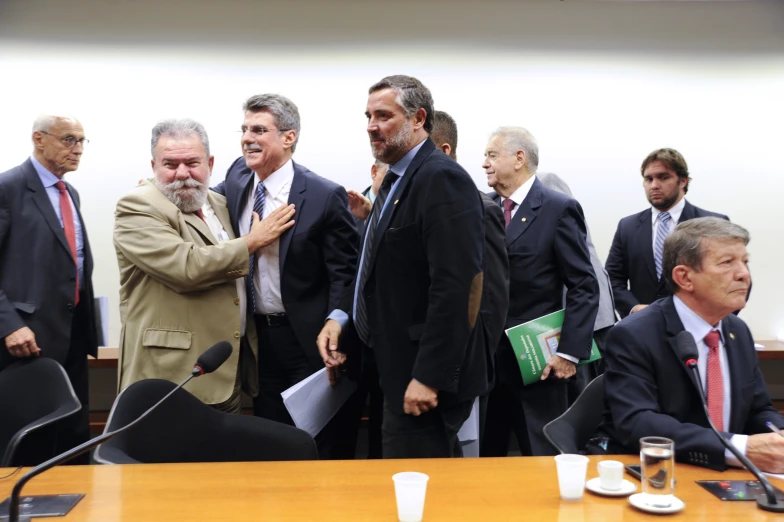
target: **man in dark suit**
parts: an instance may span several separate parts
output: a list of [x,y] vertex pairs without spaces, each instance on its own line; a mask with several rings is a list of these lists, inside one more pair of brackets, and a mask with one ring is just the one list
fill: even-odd
[[564,308],[564,287],[566,287],[565,314],[557,354],[550,358],[542,373],[541,381],[524,386],[514,352],[506,336],[502,337],[496,357],[498,382],[490,397],[482,452],[483,456],[503,456],[507,455],[510,430],[515,431],[522,455],[546,455],[555,453],[543,434],[543,426],[567,410],[568,406],[567,380],[575,375],[577,362],[589,357],[595,320],[599,303],[599,288],[590,260],[586,242],[586,226],[582,210],[578,202],[562,194],[545,188],[535,175],[538,164],[538,147],[534,138],[527,130],[519,127],[501,127],[492,135],[485,152],[484,167],[487,173],[488,185],[494,189],[493,199],[503,207],[506,226],[506,244],[510,268],[510,304],[505,327],[510,328]]
[[[746,229],[722,219],[710,217],[694,219],[679,225],[665,242],[663,260],[664,280],[674,294],[621,321],[611,331],[607,339],[605,385],[606,420],[599,433],[610,438],[606,449],[610,452],[638,453],[640,437],[661,436],[674,440],[677,460],[718,470],[740,463],[723,446],[709,427],[697,386],[702,386],[706,393],[710,418],[719,430],[754,463],[765,472],[784,473],[784,439],[766,428],[767,421],[784,428],[784,417],[772,406],[758,362],[751,333],[745,323],[730,312],[745,307],[745,298],[750,284],[746,248],[750,237]],[[676,352],[676,337],[684,330],[692,335],[698,352],[699,384]]]
[[[482,289],[482,256],[484,241],[484,224],[481,200],[470,177],[458,164],[436,149],[428,136],[433,124],[433,101],[429,90],[415,78],[400,75],[384,78],[370,88],[367,108],[368,130],[374,157],[390,165],[368,221],[356,285],[353,320],[358,337],[374,351],[385,399],[383,426],[383,453],[385,458],[434,457],[460,456],[456,433],[469,415],[474,399],[487,390],[489,369],[485,350],[470,341],[478,319]],[[318,342],[326,364],[332,368],[339,363],[337,344],[341,330],[336,321],[327,321]]]
[[[233,228],[238,237],[248,234],[253,211],[263,220],[279,207],[288,205],[294,212],[295,225],[281,234],[278,240],[256,252],[251,258],[249,280],[249,303],[254,312],[259,340],[259,396],[254,402],[255,415],[289,424],[293,422],[279,394],[324,366],[315,342],[325,320],[331,318],[346,321],[351,302],[350,287],[356,271],[358,237],[344,189],[292,161],[300,128],[299,110],[288,98],[273,94],[252,96],[246,101],[242,137],[243,156],[231,165],[224,181],[214,189],[226,196]],[[328,425],[317,440],[322,458],[345,457],[332,443],[339,443]],[[341,424],[339,413],[332,424]]]
[[87,141],[81,124],[71,117],[42,116],[34,122],[32,137],[34,149],[30,158],[22,164],[0,175],[0,336],[4,338],[5,349],[0,350],[0,371],[19,359],[40,356],[51,358],[62,364],[83,407],[75,419],[63,424],[59,431],[57,451],[64,451],[89,439],[87,354],[97,356],[97,345],[92,278],[93,260],[76,190],[62,179],[65,174],[77,169]]
[[651,208],[624,218],[619,222],[605,266],[612,284],[616,308],[622,317],[638,311],[656,300],[670,294],[661,276],[661,257],[664,240],[678,224],[699,217],[714,216],[729,220],[727,216],[707,211],[692,205],[684,197],[688,191],[690,180],[687,163],[677,150],[665,148],[654,151],[645,158],[641,167],[644,188]]

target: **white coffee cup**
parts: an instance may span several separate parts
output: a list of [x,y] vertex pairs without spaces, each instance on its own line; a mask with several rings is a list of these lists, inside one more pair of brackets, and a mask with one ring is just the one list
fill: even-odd
[[609,460],[599,462],[597,466],[600,479],[601,488],[608,491],[616,491],[621,489],[623,480],[624,464],[618,461]]
[[555,457],[560,494],[562,500],[571,501],[582,500],[585,486],[585,481],[589,459],[585,455],[567,454],[562,454]]
[[401,522],[419,522],[422,520],[426,494],[426,490],[429,476],[423,473],[413,472],[402,472],[393,475],[398,513],[398,520]]

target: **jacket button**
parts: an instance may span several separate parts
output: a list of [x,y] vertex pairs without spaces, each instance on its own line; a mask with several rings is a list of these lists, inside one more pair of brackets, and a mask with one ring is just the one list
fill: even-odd
[[241,336],[239,331],[235,331],[234,334],[234,338],[236,339],[240,339],[240,335]]
[[236,299],[235,297],[233,301],[235,305],[239,305],[240,303],[240,299],[237,297]]
[[68,303],[67,305],[67,309],[70,311],[71,309],[72,311],[74,307],[72,303]]

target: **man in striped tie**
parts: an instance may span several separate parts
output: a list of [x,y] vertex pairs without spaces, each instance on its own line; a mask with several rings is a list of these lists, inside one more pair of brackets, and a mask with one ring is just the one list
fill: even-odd
[[[758,362],[751,333],[745,323],[731,312],[744,307],[750,283],[746,246],[751,238],[744,228],[719,218],[705,217],[679,224],[663,244],[662,277],[674,295],[661,299],[612,328],[606,346],[605,398],[608,409],[600,431],[610,439],[607,449],[611,452],[638,453],[640,437],[661,436],[674,440],[677,460],[718,470],[740,464],[709,428],[708,415],[718,430],[764,472],[784,473],[784,437],[769,431],[766,422],[778,428],[784,427],[784,417],[772,406]],[[675,340],[684,330],[693,336],[694,344],[690,356],[680,349],[682,341]],[[684,358],[697,359],[699,384],[685,364]],[[708,416],[704,410],[697,386],[706,391]]]

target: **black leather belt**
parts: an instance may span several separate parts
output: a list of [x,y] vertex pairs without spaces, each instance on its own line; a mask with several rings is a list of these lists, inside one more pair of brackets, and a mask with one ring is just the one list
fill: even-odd
[[267,315],[259,314],[255,314],[256,322],[262,326],[269,327],[277,327],[291,324],[290,323],[287,314],[271,314]]

